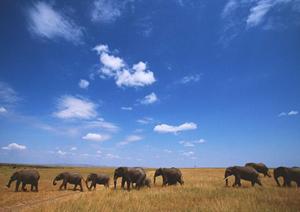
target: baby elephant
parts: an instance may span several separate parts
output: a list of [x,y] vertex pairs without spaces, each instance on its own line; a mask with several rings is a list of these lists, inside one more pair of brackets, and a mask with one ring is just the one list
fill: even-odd
[[[109,183],[110,179],[109,175],[105,174],[101,174],[91,173],[91,175],[90,173],[86,179],[86,186],[90,191],[93,186],[95,191],[96,187],[96,184],[100,184],[101,186],[101,184],[105,186],[107,188],[109,187]],[[88,186],[88,184],[91,180],[92,181],[90,186]]]
[[144,181],[142,186],[147,186],[149,189],[151,186],[151,182],[150,178],[146,178]]
[[258,172],[253,168],[249,166],[245,167],[239,166],[234,166],[232,167],[228,167],[225,171],[225,175],[224,180],[226,180],[226,186],[228,186],[228,177],[232,175],[236,176],[235,177],[235,181],[233,185],[233,187],[237,185],[240,187],[241,185],[241,179],[248,181],[251,181],[253,187],[256,184],[254,183],[260,184],[258,185],[262,186],[261,181],[260,181]]
[[22,183],[22,190],[25,191],[26,191],[26,187],[25,189],[26,184],[31,184],[31,190],[32,192],[34,187],[35,189],[35,191],[38,192],[38,182],[40,178],[39,172],[36,170],[29,170],[23,169],[25,170],[21,170],[14,173],[13,174],[10,179],[7,185],[8,189],[9,188],[12,182],[15,181],[16,181],[16,186],[15,191],[17,192],[19,188],[20,183]]
[[53,183],[53,185],[56,185],[56,181],[58,181],[63,180],[63,181],[59,188],[60,190],[64,187],[65,191],[67,188],[67,183],[73,184],[75,185],[73,189],[75,192],[78,185],[80,186],[80,190],[82,193],[83,189],[82,184],[82,180],[84,180],[82,176],[81,175],[77,173],[64,172],[59,174],[54,178]]

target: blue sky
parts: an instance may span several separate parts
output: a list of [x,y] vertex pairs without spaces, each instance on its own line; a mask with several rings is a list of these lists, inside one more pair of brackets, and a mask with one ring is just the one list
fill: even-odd
[[190,167],[218,167],[243,164],[250,161],[264,162],[270,166],[299,166],[300,156],[300,97],[300,0],[229,0],[223,1],[161,0],[149,1],[139,0],[41,1],[1,0],[0,8],[0,162],[10,162],[52,164],[85,164],[115,166],[123,165],[156,167],[165,166]]

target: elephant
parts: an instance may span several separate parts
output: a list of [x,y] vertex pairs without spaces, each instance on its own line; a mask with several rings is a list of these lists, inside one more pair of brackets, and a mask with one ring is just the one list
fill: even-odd
[[[23,191],[27,191],[25,187],[27,183],[28,184],[31,184],[31,191],[34,191],[38,192],[38,182],[40,178],[39,172],[36,170],[30,170],[25,169],[23,170],[17,171],[13,173],[13,174],[10,178],[9,183],[8,181],[7,187],[10,188],[11,183],[16,180],[16,184],[15,191],[18,192],[19,186],[22,181],[22,189]],[[35,190],[34,189],[35,187]]]
[[[105,186],[107,188],[109,187],[109,183],[110,179],[109,175],[105,174],[100,174],[92,173],[88,175],[86,179],[86,186],[90,191],[93,186],[95,191],[96,188],[96,184],[101,184]],[[88,182],[91,181],[92,181],[90,187],[88,186]]]
[[278,186],[281,186],[278,180],[279,177],[283,177],[284,182],[283,183],[284,188],[286,186],[290,187],[292,181],[296,182],[298,188],[299,186],[300,188],[300,168],[296,167],[289,168],[287,167],[279,167],[275,169],[274,168],[273,175],[275,180]]
[[180,170],[176,168],[172,167],[173,168],[160,168],[156,169],[154,176],[154,183],[155,185],[157,175],[158,176],[162,176],[163,180],[163,182],[162,186],[169,185],[175,185],[178,181],[182,186],[184,183],[184,182],[182,178],[182,174]]
[[82,176],[81,175],[77,173],[64,172],[59,174],[54,178],[53,183],[53,185],[56,185],[56,181],[58,181],[63,180],[63,181],[59,188],[60,190],[64,187],[65,191],[67,188],[67,183],[73,184],[75,185],[73,189],[75,192],[78,185],[80,186],[80,190],[82,193],[83,189],[82,184],[82,180],[84,180]]
[[139,190],[146,178],[146,174],[144,169],[140,167],[132,167],[134,168],[126,167],[119,167],[115,169],[114,174],[114,189],[116,189],[116,185],[118,177],[122,177],[122,181],[121,186],[124,190],[125,182],[127,182],[127,190],[130,191],[130,187],[131,183],[135,183],[136,184],[136,188]]
[[151,186],[151,179],[150,178],[146,178],[143,183],[143,186],[147,186],[149,189]]
[[268,167],[266,165],[262,163],[246,163],[245,166],[249,166],[254,168],[257,172],[261,173],[265,176],[264,177],[266,176],[271,177],[271,175],[270,175]]
[[224,180],[226,180],[226,186],[228,186],[228,177],[232,175],[236,176],[235,177],[235,181],[233,185],[232,185],[233,187],[237,185],[240,187],[241,185],[241,179],[248,181],[251,181],[253,187],[256,184],[254,183],[260,184],[258,185],[262,186],[262,184],[259,178],[259,175],[257,171],[252,167],[248,166],[244,167],[240,166],[232,166],[234,167],[230,167],[226,168],[225,173]]

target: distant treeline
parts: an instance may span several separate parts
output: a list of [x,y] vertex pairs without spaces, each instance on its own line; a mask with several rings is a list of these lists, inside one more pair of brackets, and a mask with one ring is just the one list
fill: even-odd
[[0,163],[0,167],[9,167],[14,169],[19,168],[75,168],[82,167],[80,168],[87,167],[85,168],[91,167],[96,168],[110,168],[112,167],[102,166],[95,166],[83,164],[74,165],[66,164],[54,164],[48,165],[40,164],[42,165],[32,164],[27,164],[9,163]]

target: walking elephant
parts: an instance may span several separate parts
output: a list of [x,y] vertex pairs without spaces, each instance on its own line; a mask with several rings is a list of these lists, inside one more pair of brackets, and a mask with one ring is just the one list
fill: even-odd
[[241,179],[248,181],[250,181],[254,187],[255,183],[256,183],[262,186],[261,181],[260,181],[258,172],[253,168],[248,166],[244,167],[240,166],[234,166],[232,167],[228,167],[225,171],[224,181],[225,179],[226,181],[226,186],[228,186],[228,177],[232,175],[236,176],[235,177],[235,181],[233,185],[233,187],[237,185],[240,187],[241,185]]
[[270,177],[272,176],[270,175],[268,167],[263,163],[246,163],[245,166],[249,166],[254,168],[257,172],[261,173],[265,176],[263,177],[267,176]]
[[[109,175],[105,174],[100,174],[92,173],[88,175],[86,179],[86,186],[90,191],[93,186],[95,191],[96,188],[96,184],[104,185],[104,186],[108,188],[109,187],[109,183],[110,179]],[[91,184],[89,187],[88,184],[91,180]]]
[[299,186],[300,188],[300,168],[296,167],[289,168],[287,167],[279,167],[275,169],[274,170],[273,175],[276,182],[278,186],[281,186],[278,180],[279,177],[283,177],[283,186],[289,186],[290,188],[292,180],[293,181],[296,182],[298,188]]
[[14,173],[13,174],[10,178],[9,183],[8,181],[7,187],[10,188],[11,183],[16,180],[16,184],[15,191],[18,192],[20,183],[22,183],[22,189],[23,191],[27,191],[26,188],[26,184],[30,184],[31,186],[31,191],[35,191],[38,192],[38,182],[40,178],[39,172],[36,170],[31,170],[23,169],[25,170],[21,170]]
[[128,167],[117,167],[119,168],[115,169],[114,176],[114,189],[116,189],[117,179],[120,177],[122,177],[122,181],[121,186],[123,189],[125,185],[125,181],[127,184],[127,190],[130,191],[130,187],[131,183],[135,183],[136,184],[136,188],[138,189],[142,186],[144,181],[146,178],[146,174],[144,169],[139,167],[130,168]]
[[154,176],[154,183],[155,185],[157,175],[158,176],[162,176],[163,181],[162,186],[169,185],[173,185],[177,184],[177,182],[181,184],[182,186],[184,183],[184,182],[182,178],[182,174],[180,170],[176,168],[172,167],[173,168],[160,168],[156,169]]
[[64,187],[65,191],[67,188],[67,183],[74,184],[74,188],[73,189],[75,192],[78,185],[80,186],[80,191],[83,191],[82,182],[83,178],[80,174],[76,173],[64,172],[59,174],[54,178],[53,183],[53,185],[56,185],[56,181],[58,181],[63,180],[63,181],[59,188],[60,190]]

